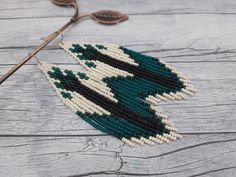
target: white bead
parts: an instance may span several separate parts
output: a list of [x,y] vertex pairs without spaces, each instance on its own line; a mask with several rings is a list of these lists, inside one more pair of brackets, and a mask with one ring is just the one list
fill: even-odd
[[144,145],[144,142],[136,138],[132,137],[131,140],[132,141],[140,145]]
[[174,98],[168,94],[164,93],[163,96],[171,100],[175,100],[175,98]]
[[139,139],[147,144],[152,145],[153,145],[155,144],[151,141],[143,137],[142,137]]
[[125,138],[122,138],[122,141],[132,147],[134,146],[134,143],[129,140]]
[[164,142],[162,141],[157,138],[150,136],[149,138],[150,140],[156,142],[154,143],[162,144]]

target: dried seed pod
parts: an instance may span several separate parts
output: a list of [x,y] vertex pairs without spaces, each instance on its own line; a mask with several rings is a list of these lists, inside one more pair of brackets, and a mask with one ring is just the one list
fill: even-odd
[[98,22],[104,24],[115,24],[117,23],[128,19],[128,16],[125,14],[123,14],[117,11],[107,10],[102,10],[95,12],[91,14],[91,17]]

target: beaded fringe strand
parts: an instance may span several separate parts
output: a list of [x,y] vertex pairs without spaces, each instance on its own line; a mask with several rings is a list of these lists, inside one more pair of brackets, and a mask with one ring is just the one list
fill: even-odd
[[195,91],[188,78],[169,65],[158,59],[138,53],[122,47],[111,44],[80,43],[68,42],[62,42],[61,47],[66,51],[80,64],[87,70],[83,72],[80,70],[76,71],[45,63],[39,63],[39,66],[46,76],[56,92],[63,102],[82,118],[96,128],[102,131],[118,138],[130,146],[148,144],[152,145],[156,143],[160,144],[181,138],[170,119],[155,106],[162,101],[187,99],[187,95],[193,95]]

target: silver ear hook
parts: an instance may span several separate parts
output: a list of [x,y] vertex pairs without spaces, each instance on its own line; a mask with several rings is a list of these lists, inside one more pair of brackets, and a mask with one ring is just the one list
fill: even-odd
[[38,58],[37,58],[35,54],[33,57],[37,62],[38,64],[42,65],[42,64]]
[[60,34],[61,36],[60,44],[63,44],[64,39],[64,35],[62,33]]

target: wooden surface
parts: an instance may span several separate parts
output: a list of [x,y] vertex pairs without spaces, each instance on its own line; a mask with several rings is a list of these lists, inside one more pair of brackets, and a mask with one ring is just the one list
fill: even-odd
[[[37,66],[33,59],[0,87],[0,176],[54,177],[61,176],[153,176],[182,177],[199,176],[230,177],[235,176],[236,170],[236,45],[236,1],[232,0],[145,0],[88,0],[79,0],[81,12],[93,11],[101,9],[117,9],[130,15],[130,20],[115,26],[104,26],[97,24],[93,21],[86,20],[76,25],[64,34],[64,40],[96,42],[109,42],[123,45],[146,54],[158,57],[174,66],[190,77],[198,92],[195,96],[185,101],[161,104],[161,108],[169,115],[179,130],[183,135],[183,139],[169,144],[131,148],[114,138],[99,132],[83,121],[62,104]],[[29,52],[31,48],[40,43],[44,37],[66,22],[72,13],[70,9],[53,6],[49,0],[1,0],[0,7],[0,74],[4,73]],[[59,37],[36,56],[41,60],[62,65],[75,65],[74,61],[58,47],[58,42],[62,39]]]

